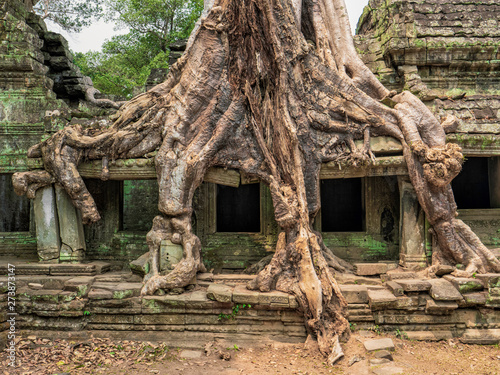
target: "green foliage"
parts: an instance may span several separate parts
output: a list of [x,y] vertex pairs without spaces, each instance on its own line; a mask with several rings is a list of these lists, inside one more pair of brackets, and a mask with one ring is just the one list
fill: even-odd
[[377,334],[377,335],[381,335],[381,328],[377,325],[375,325],[367,329],[369,330]]
[[219,314],[218,319],[219,320],[226,320],[233,319],[233,321],[241,309],[250,308],[251,308],[251,305],[249,304],[235,304],[237,305],[233,306],[231,314]]
[[76,53],[74,62],[79,67],[83,74],[91,77],[95,87],[103,93],[131,98],[135,87],[143,86],[152,69],[157,68],[168,68],[169,45],[176,40],[188,37],[203,9],[203,0],[105,0],[105,11],[99,15],[109,21],[116,22],[117,27],[130,30],[127,34],[115,36],[105,42],[101,52]]
[[402,339],[408,339],[408,336],[406,332],[398,329],[396,329],[395,334],[396,337]]
[[66,30],[73,32],[79,32],[84,27],[90,26],[93,20],[94,19],[99,18],[103,11],[103,0],[74,0],[70,1],[64,0],[44,0],[38,2],[33,8],[34,13],[37,14],[46,20],[50,20],[59,25]]

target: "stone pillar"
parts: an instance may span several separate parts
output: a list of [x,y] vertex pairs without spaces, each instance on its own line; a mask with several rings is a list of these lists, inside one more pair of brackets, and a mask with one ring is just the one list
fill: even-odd
[[400,196],[400,257],[399,264],[403,267],[414,270],[426,268],[425,239],[425,233],[424,212],[420,206],[414,189],[408,178],[403,176],[398,176]]
[[37,246],[37,250],[40,261],[44,262],[57,263],[58,261],[61,246],[59,232],[59,226],[56,205],[55,192],[53,186],[50,186],[37,190],[34,202],[34,209],[36,228]]
[[62,187],[55,184],[56,201],[59,224],[60,230],[61,248],[59,256],[60,261],[71,261],[75,262],[82,261],[84,257],[85,243],[84,233],[81,215],[80,211],[74,207],[69,197]]

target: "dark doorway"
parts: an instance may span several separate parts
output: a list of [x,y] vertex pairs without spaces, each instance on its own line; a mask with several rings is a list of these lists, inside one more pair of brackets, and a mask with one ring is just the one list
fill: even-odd
[[363,206],[362,183],[361,178],[353,178],[351,179],[334,179],[321,181],[321,224],[323,232],[358,232],[364,230],[364,211]]
[[217,225],[217,232],[261,232],[260,217],[260,184],[250,184],[248,185],[242,185],[237,188],[227,186],[217,185],[217,213],[216,217]]
[[16,232],[29,231],[30,213],[30,201],[24,196],[20,197],[15,194],[12,183],[12,174],[0,174],[0,232]]
[[490,208],[490,200],[488,174],[488,158],[472,157],[466,160],[460,173],[452,182],[452,188],[454,193],[456,204],[459,209],[475,209]]

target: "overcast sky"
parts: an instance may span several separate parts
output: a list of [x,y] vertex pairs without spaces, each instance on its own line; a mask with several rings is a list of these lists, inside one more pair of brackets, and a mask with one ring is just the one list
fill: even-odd
[[[96,51],[100,50],[102,45],[105,40],[110,38],[114,35],[126,32],[122,30],[115,31],[113,25],[99,21],[90,27],[85,29],[80,34],[73,33],[69,34],[56,25],[49,22],[46,23],[49,29],[62,34],[66,37],[72,50],[78,52]],[[348,10],[351,26],[354,32],[357,22],[363,10],[364,6],[368,4],[368,0],[346,0],[346,5]]]

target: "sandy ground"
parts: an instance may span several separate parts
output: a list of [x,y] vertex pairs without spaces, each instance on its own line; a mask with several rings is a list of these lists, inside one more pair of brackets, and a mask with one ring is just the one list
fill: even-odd
[[[164,344],[144,343],[129,341],[120,342],[98,339],[84,343],[77,343],[60,340],[52,341],[32,338],[20,341],[17,345],[17,358],[20,364],[14,369],[7,366],[7,358],[5,352],[0,355],[1,373],[6,374],[46,375],[63,374],[123,374],[132,375],[139,374],[198,375],[247,374],[251,375],[274,374],[392,374],[396,373],[409,374],[472,374],[476,375],[489,374],[500,374],[500,349],[498,344],[493,346],[464,345],[457,340],[434,342],[419,342],[368,332],[355,332],[347,343],[343,344],[345,357],[332,367],[327,365],[324,357],[319,354],[313,346],[306,349],[304,345],[276,343],[259,347],[239,347],[226,343],[207,343],[206,350],[187,350],[167,348]],[[369,339],[377,339],[387,337],[394,341],[395,350],[392,354],[394,360],[386,364],[371,365],[369,361],[374,359],[375,355],[366,351],[362,342]]]

